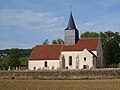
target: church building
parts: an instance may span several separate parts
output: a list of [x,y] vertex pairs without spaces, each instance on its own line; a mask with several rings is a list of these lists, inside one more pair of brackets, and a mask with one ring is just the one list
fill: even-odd
[[73,17],[72,12],[70,12],[70,15],[67,28],[64,31],[64,44],[62,45],[36,45],[33,50],[30,56],[29,55],[28,65],[28,69],[31,70],[40,70],[45,69],[49,70],[56,69],[88,69],[101,68],[103,65],[103,52],[100,38],[79,38],[79,32],[77,28],[76,27]]

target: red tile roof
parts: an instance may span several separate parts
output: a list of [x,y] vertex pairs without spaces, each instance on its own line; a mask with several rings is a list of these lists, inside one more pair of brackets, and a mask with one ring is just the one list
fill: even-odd
[[32,52],[29,58],[29,60],[59,60],[60,55],[61,51],[63,45],[36,45],[36,46]]
[[64,46],[62,50],[63,51],[81,51],[85,49],[92,50],[90,51],[95,51],[97,48],[99,42],[99,38],[81,38],[83,39],[79,39],[77,43],[75,44],[77,45],[72,45]]
[[79,39],[77,43],[75,44],[77,45],[67,45],[69,46],[61,45],[36,45],[36,46],[32,52],[29,58],[29,60],[59,60],[59,58],[62,50],[63,51],[81,51],[85,49],[91,50],[92,51],[96,51],[97,49],[98,44],[99,42],[99,38],[82,38],[84,39]]

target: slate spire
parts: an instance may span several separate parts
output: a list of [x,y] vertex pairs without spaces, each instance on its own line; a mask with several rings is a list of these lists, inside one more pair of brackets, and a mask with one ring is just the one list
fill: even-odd
[[72,15],[72,11],[70,11],[70,15],[68,25],[66,29],[64,30],[71,30],[75,29],[76,31],[76,28],[74,20]]
[[76,27],[75,24],[72,14],[72,10],[71,9],[70,14],[68,25],[66,29],[64,31],[64,41],[65,45],[75,45],[79,39],[79,32]]

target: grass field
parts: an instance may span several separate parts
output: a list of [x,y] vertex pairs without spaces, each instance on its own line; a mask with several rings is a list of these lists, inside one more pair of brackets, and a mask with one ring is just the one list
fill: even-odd
[[106,79],[104,80],[0,80],[0,90],[120,90],[120,79]]

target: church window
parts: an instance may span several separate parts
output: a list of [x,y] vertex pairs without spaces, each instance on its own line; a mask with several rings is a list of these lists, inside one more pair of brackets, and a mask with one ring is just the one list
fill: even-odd
[[86,57],[84,57],[84,61],[86,61]]
[[72,56],[70,56],[69,59],[69,65],[72,65]]
[[45,67],[47,67],[47,61],[45,61],[44,66]]

